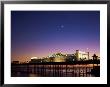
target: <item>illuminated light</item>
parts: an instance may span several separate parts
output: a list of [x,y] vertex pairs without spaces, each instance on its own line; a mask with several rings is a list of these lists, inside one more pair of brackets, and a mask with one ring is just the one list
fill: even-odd
[[39,59],[37,57],[33,57],[30,59]]
[[53,55],[51,54],[47,57],[53,57]]

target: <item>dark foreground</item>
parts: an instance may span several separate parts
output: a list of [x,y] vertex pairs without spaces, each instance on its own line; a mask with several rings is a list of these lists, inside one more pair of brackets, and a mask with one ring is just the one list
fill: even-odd
[[11,69],[11,76],[14,77],[100,77],[100,66],[96,64],[92,65],[94,64],[75,64],[73,65],[74,64],[66,65],[68,64],[64,65],[65,64],[61,65],[63,64],[58,65],[57,63],[57,65],[47,64],[12,64]]

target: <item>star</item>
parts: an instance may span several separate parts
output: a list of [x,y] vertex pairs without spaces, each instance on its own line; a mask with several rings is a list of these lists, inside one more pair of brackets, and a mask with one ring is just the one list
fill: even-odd
[[59,28],[64,28],[64,25],[58,25],[60,26],[56,26]]
[[57,29],[60,31],[61,29],[62,28]]
[[64,27],[64,25],[58,25],[57,27],[57,31],[62,31],[62,30]]
[[59,26],[62,28],[64,28],[64,25]]

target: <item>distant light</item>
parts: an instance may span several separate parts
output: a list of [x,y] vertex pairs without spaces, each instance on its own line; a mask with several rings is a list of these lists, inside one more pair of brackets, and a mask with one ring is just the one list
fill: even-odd
[[33,57],[30,59],[39,59],[37,57]]
[[51,55],[47,56],[49,57],[53,57],[52,53]]
[[74,59],[73,60],[74,62]]

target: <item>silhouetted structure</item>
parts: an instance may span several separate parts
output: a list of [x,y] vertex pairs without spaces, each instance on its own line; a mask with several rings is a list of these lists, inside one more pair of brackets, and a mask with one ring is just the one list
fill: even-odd
[[92,57],[93,57],[93,69],[94,67],[94,62],[95,64],[98,60],[98,55],[97,57],[95,53]]
[[19,64],[19,61],[12,61],[12,64]]
[[[99,62],[98,57],[98,55],[97,57],[95,53],[92,57],[93,57],[93,70],[92,68],[91,73],[95,75],[96,76],[100,76],[100,66],[98,66],[98,60]],[[94,64],[97,64],[97,66],[94,66]]]

